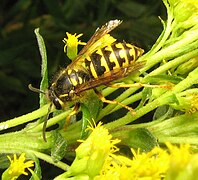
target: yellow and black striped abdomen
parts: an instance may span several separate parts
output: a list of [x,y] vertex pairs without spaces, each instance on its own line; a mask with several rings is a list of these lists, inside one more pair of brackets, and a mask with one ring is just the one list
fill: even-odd
[[143,55],[143,50],[137,47],[127,43],[122,42],[124,43],[114,43],[103,48],[97,50],[85,58],[85,65],[89,72],[92,77],[93,78],[97,78],[108,72],[112,71],[112,70],[121,68],[122,67],[126,67],[130,65],[133,62],[137,60],[139,56]]

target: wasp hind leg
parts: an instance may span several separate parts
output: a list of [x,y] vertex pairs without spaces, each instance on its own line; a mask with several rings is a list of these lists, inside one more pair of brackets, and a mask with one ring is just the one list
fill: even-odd
[[119,88],[127,88],[136,87],[140,87],[155,88],[159,88],[170,89],[173,87],[169,85],[156,85],[144,84],[140,83],[128,84],[122,84],[116,83],[118,84],[109,84],[108,87]]
[[110,104],[119,105],[131,112],[132,115],[135,115],[136,113],[134,109],[117,101],[115,100],[107,100],[98,90],[94,89],[95,92],[101,101],[105,103]]
[[65,126],[65,130],[67,128],[71,121],[72,116],[76,115],[77,114],[80,107],[80,103],[76,103],[73,109],[69,115],[67,116]]

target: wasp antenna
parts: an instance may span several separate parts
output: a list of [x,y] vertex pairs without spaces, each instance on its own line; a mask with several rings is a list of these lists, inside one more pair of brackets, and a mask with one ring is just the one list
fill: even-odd
[[45,92],[39,89],[32,86],[32,84],[29,84],[28,87],[31,91],[38,93],[47,94]]
[[47,122],[49,118],[50,113],[52,108],[52,103],[51,103],[48,109],[47,115],[46,116],[44,120],[43,129],[43,139],[46,143],[47,142],[46,135]]

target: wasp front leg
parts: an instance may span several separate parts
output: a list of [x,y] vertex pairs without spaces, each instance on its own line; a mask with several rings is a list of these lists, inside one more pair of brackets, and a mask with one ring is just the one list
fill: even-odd
[[76,103],[73,109],[69,115],[68,115],[66,119],[65,130],[71,122],[72,115],[73,116],[77,114],[80,107],[80,103]]

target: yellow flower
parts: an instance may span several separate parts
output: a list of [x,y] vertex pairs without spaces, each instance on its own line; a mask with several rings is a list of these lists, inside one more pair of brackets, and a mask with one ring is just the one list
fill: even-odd
[[26,157],[25,159],[25,153],[22,153],[18,159],[17,158],[16,154],[14,154],[14,159],[12,160],[10,156],[7,156],[10,162],[10,165],[8,169],[4,172],[2,176],[2,180],[7,178],[13,180],[17,179],[19,176],[23,174],[24,175],[28,175],[27,171],[26,173],[25,171],[26,167],[29,171],[29,168],[34,166],[34,161],[30,161],[32,160],[25,162]]
[[172,144],[168,143],[166,143],[166,145],[168,148],[170,155],[170,161],[169,168],[168,173],[167,171],[169,177],[176,178],[180,172],[182,172],[186,168],[192,157],[192,155],[190,151],[190,145],[188,144],[181,144],[180,147],[174,146]]
[[65,173],[57,177],[56,179],[62,179],[68,177],[81,177],[79,176],[87,177],[91,179],[100,174],[100,172],[104,165],[113,154],[119,150],[115,145],[121,141],[117,139],[113,140],[112,139],[112,135],[110,134],[109,133],[107,129],[103,127],[101,122],[99,122],[97,126],[94,128],[93,126],[89,126],[87,130],[91,130],[92,132],[86,140],[82,140],[79,142],[82,142],[76,150],[76,157],[69,170]]
[[[178,22],[181,22],[186,21],[188,19],[193,22],[195,23],[197,22],[198,10],[198,5],[197,0],[168,0],[170,4],[174,9],[174,16],[176,19],[178,24]],[[191,19],[192,15],[193,17],[194,15],[195,19],[193,18]]]
[[109,163],[105,168],[104,166],[101,172],[100,176],[99,176],[95,178],[96,180],[107,179],[116,179],[123,180],[134,179],[132,180],[141,179],[161,179],[165,174],[168,168],[169,162],[169,157],[168,153],[164,150],[158,147],[155,147],[154,149],[147,153],[143,152],[141,154],[139,148],[136,152],[133,148],[131,150],[135,158],[131,159],[127,158],[123,156],[119,156],[113,155]]
[[[190,145],[181,145],[180,147],[174,146],[169,143],[166,143],[167,148],[154,147],[150,152],[141,152],[139,148],[138,150],[130,149],[133,155],[132,159],[118,154],[119,149],[115,145],[121,141],[117,139],[112,140],[112,136],[100,123],[95,127],[91,126],[87,129],[92,131],[89,137],[85,140],[79,141],[82,142],[76,150],[76,157],[69,170],[56,178],[56,180],[71,178],[76,179],[111,180],[126,180],[130,179],[137,180],[159,180],[163,178],[171,179],[175,179],[178,175],[181,170],[187,177],[197,177],[198,164],[192,163],[194,159],[198,159],[198,154],[193,159],[190,150]],[[190,166],[190,171],[188,170]],[[193,172],[193,174],[189,173]]]
[[77,39],[83,35],[83,34],[76,35],[76,33],[73,35],[67,32],[66,31],[67,38],[64,38],[63,41],[65,44],[64,48],[64,52],[66,52],[68,57],[72,60],[77,56],[78,50],[78,45],[86,45],[86,43],[85,42],[81,42],[81,41]]
[[93,177],[99,174],[107,158],[112,154],[119,150],[115,145],[121,141],[117,139],[113,140],[112,139],[112,135],[110,134],[109,133],[107,129],[103,127],[101,122],[99,122],[99,123],[95,128],[90,126],[89,126],[88,130],[92,130],[92,132],[88,138],[84,141],[80,141],[83,142],[76,150],[76,159],[80,160],[84,159],[86,163],[86,166],[84,170],[89,176],[89,177]]
[[[166,143],[168,150],[163,149],[159,147],[155,147],[154,149],[149,152],[143,152],[141,153],[139,149],[136,151],[133,149],[131,149],[134,157],[130,159],[124,156],[112,155],[107,159],[108,163],[106,162],[101,171],[100,175],[96,176],[94,180],[112,179],[113,180],[126,180],[130,179],[137,180],[149,180],[153,179],[155,180],[159,180],[165,177],[168,179],[174,179],[180,176],[185,175],[186,179],[189,177],[197,177],[198,163],[193,162],[193,160],[198,158],[198,154],[193,156],[190,152],[190,145],[180,145],[180,147],[175,146],[170,144],[171,143]],[[179,173],[182,172],[182,174]]]
[[181,95],[176,95],[177,97],[177,99],[179,103],[178,104],[174,103],[176,104],[169,104],[175,109],[179,109],[177,110],[183,111],[189,113],[189,114],[194,113],[197,111],[198,111],[198,94],[197,92],[193,92],[187,91],[180,94]]

